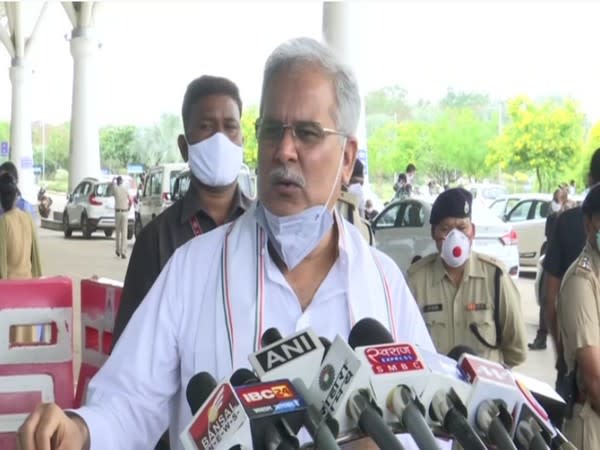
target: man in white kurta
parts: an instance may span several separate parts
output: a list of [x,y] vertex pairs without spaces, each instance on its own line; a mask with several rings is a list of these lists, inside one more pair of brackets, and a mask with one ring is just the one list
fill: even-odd
[[414,343],[430,351],[434,348],[419,311],[398,267],[389,257],[368,246],[356,229],[332,212],[343,183],[348,183],[357,152],[356,128],[360,111],[360,98],[354,76],[325,46],[309,39],[297,39],[280,45],[267,61],[257,133],[259,145],[258,178],[258,202],[236,221],[199,236],[177,250],[132,318],[107,362],[89,385],[87,406],[66,414],[54,405],[42,405],[29,417],[18,435],[22,450],[38,449],[51,438],[67,450],[85,448],[96,450],[148,450],[169,425],[172,449],[183,449],[177,437],[192,417],[184,393],[191,376],[205,370],[218,379],[229,377],[238,367],[249,367],[248,355],[255,351],[263,331],[274,326],[284,335],[309,327],[331,340],[338,334],[346,338],[353,324],[364,317],[373,317],[386,326],[398,341]]

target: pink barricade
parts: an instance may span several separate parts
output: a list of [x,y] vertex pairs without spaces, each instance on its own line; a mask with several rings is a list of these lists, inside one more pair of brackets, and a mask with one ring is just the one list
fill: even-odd
[[94,278],[81,280],[81,316],[82,338],[82,360],[75,399],[76,408],[84,403],[88,384],[90,380],[100,368],[108,357],[112,344],[112,334],[116,315],[120,301],[122,289],[122,283],[104,278]]
[[55,402],[64,409],[73,407],[73,331],[72,283],[70,279],[63,277],[50,277],[32,280],[0,280],[0,450],[12,450],[16,447],[15,432],[38,403],[43,402]]

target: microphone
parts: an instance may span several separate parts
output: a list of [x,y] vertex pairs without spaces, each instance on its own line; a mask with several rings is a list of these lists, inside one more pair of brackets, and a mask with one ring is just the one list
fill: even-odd
[[439,450],[439,446],[434,435],[425,419],[425,409],[418,399],[414,390],[406,385],[400,385],[393,389],[388,396],[387,403],[388,409],[394,413],[400,420],[401,425],[407,430],[421,450]]
[[210,394],[216,387],[217,383],[213,376],[207,372],[200,372],[193,376],[188,383],[186,390],[186,397],[191,410],[192,415],[195,415]]
[[456,394],[452,390],[446,394],[441,390],[434,395],[431,403],[429,413],[433,419],[442,423],[444,428],[452,435],[463,448],[473,450],[486,450],[487,448],[475,431],[470,425],[467,420],[467,410]]
[[324,348],[324,351],[323,358],[325,357],[331,346],[331,341],[324,337],[320,336],[319,339]]
[[550,450],[546,443],[540,432],[540,429],[536,422],[524,420],[519,422],[516,432],[516,438],[520,445],[526,450]]
[[375,405],[373,394],[369,386],[369,377],[359,358],[339,335],[334,340],[328,353],[321,364],[319,375],[312,385],[309,390],[309,400],[320,408],[320,413],[324,416],[331,415],[339,424],[342,442],[353,440],[360,436],[356,431],[356,425],[365,434],[371,437],[380,448],[391,449],[402,449],[403,447],[393,433],[382,419],[382,411]]
[[235,387],[235,391],[250,419],[250,426],[252,434],[253,448],[278,449],[299,449],[299,442],[296,435],[302,426],[306,407],[304,400],[298,395],[293,385],[287,380],[281,380],[266,382],[261,382],[249,369],[240,369],[232,375],[231,380]]
[[271,327],[264,332],[261,338],[261,345],[262,347],[266,347],[279,341],[283,339],[282,335],[280,333],[277,328]]
[[323,357],[324,351],[323,344],[312,330],[308,328],[282,339],[280,333],[273,327],[264,333],[260,341],[268,345],[249,356],[249,362],[261,381],[284,379],[300,378],[307,385],[311,384]]
[[216,383],[213,377],[205,371],[191,378],[186,389],[186,395],[191,410],[195,413],[191,421],[180,434],[180,440],[185,450],[209,450],[237,448],[237,450],[249,450],[253,448],[250,422],[231,384],[227,382]]
[[[425,408],[422,402],[429,402],[432,380],[432,374],[421,354],[415,347],[409,344],[393,343],[393,338],[384,326],[375,320],[370,318],[359,321],[351,330],[348,341],[365,368],[370,378],[369,384],[372,386],[378,406],[384,410],[383,418],[395,432],[408,432],[420,448],[438,450],[439,445],[425,417]],[[437,384],[452,386],[450,382]],[[467,386],[462,383],[463,390]],[[454,370],[452,377],[456,378]],[[439,379],[444,381],[444,376]],[[421,399],[417,393],[421,393]]]
[[[521,443],[521,440],[528,436],[528,425],[520,425],[526,422],[534,432],[536,428],[542,431],[532,434],[535,439],[531,445],[538,445],[537,441],[541,438],[545,441],[545,445],[549,444],[554,448],[571,448],[572,446],[553,424],[548,414],[528,389],[523,382],[500,364],[471,355],[464,355],[460,357],[459,364],[468,382],[472,384],[473,390],[469,403],[470,417],[472,412],[476,414],[478,406],[487,398],[501,399],[501,402],[496,402],[501,408],[500,418],[506,426],[510,423],[510,418],[515,417],[514,423],[507,427],[513,439]],[[491,429],[484,430],[490,439]],[[504,407],[508,413],[501,414]],[[484,426],[488,423],[480,420]],[[521,436],[517,433],[520,427]]]
[[379,322],[372,318],[363,318],[354,325],[351,330],[348,337],[348,344],[353,350],[357,347],[380,345],[381,344],[390,344],[394,343],[394,339],[387,329]]
[[[508,412],[502,404],[500,407],[492,401],[488,400],[484,400],[477,408],[476,417],[476,422],[480,430],[484,431],[490,442],[500,449],[517,450],[507,429],[510,427],[512,421]],[[508,414],[508,420],[502,420],[501,413],[503,418]],[[504,407],[502,412],[501,407]]]
[[477,352],[473,349],[471,347],[464,345],[457,345],[450,350],[447,355],[449,358],[453,359],[458,362],[459,358],[464,354],[468,354],[478,356]]
[[[308,378],[312,382],[318,372],[321,359],[317,360],[312,356],[308,362],[303,356],[290,364],[282,366],[279,371],[283,377],[291,380],[298,393],[307,403],[307,407],[304,419],[304,424],[306,428],[317,448],[325,450],[339,450],[335,437],[339,431],[339,426],[335,420],[328,418],[323,418],[316,406],[308,402],[308,390],[307,385],[299,375],[301,373],[308,374],[303,378]],[[263,335],[261,339],[261,344],[266,347],[273,348],[277,348],[277,343],[282,343],[289,342],[289,339],[284,339],[276,328],[269,328]],[[319,337],[318,339],[323,347],[323,358],[332,343],[324,337]],[[233,376],[240,376],[237,373],[246,373],[246,378],[249,378],[247,371],[254,376],[254,374],[246,369],[240,369],[232,376],[232,384],[234,382]],[[302,372],[297,372],[301,363],[306,363],[305,367],[301,368]]]

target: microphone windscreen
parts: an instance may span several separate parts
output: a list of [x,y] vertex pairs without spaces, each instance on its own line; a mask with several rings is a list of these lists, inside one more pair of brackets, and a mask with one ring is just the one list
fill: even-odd
[[262,348],[270,345],[282,339],[284,339],[283,338],[278,330],[278,329],[273,327],[266,330],[262,336],[261,341]]
[[447,355],[448,357],[458,361],[461,356],[466,353],[467,354],[475,356],[479,356],[476,351],[472,348],[468,346],[464,345],[457,345],[450,350]]
[[256,383],[260,382],[256,375],[250,370],[246,368],[240,368],[234,372],[230,378],[230,382],[234,387],[241,386],[247,384]]
[[394,339],[387,329],[379,322],[372,318],[364,318],[356,323],[350,332],[348,339],[349,346],[353,349],[357,347],[393,343]]
[[331,347],[331,341],[324,337],[320,336],[319,339],[324,348],[323,359],[324,359],[328,352],[330,347]]
[[194,416],[206,400],[217,385],[217,383],[213,376],[207,372],[200,372],[193,376],[188,383],[186,390],[186,397],[192,413]]

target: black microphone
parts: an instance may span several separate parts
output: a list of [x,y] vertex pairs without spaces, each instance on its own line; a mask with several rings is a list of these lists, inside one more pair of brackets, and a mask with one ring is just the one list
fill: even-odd
[[186,395],[193,417],[180,435],[180,440],[185,449],[195,449],[216,448],[244,450],[252,448],[252,438],[249,418],[244,409],[242,404],[233,388],[229,382],[216,383],[211,374],[202,371],[191,378],[186,389]]
[[328,352],[331,345],[331,341],[326,338],[322,336],[320,336],[319,339],[324,348],[324,351],[323,357],[324,359]]
[[194,375],[189,381],[186,390],[186,396],[192,415],[195,415],[200,408],[217,385],[217,383],[213,376],[207,372],[201,372]]
[[458,362],[459,358],[464,354],[474,355],[475,356],[479,356],[477,352],[475,350],[468,346],[464,345],[458,345],[454,347],[447,353],[448,357],[453,359]]
[[359,346],[369,346],[394,343],[394,339],[387,329],[379,322],[372,318],[364,318],[356,323],[351,330],[348,339],[348,345],[353,349]]
[[449,392],[438,391],[434,396],[429,409],[429,415],[435,420],[441,423],[446,430],[452,435],[463,448],[473,450],[486,450],[487,448],[481,439],[467,421],[467,410],[452,390]]
[[272,327],[272,328],[267,329],[263,334],[261,338],[261,345],[262,347],[266,347],[279,341],[283,339],[282,335],[280,333],[277,328]]
[[283,450],[299,450],[299,442],[296,436],[302,425],[302,421],[306,408],[304,400],[298,396],[293,385],[287,380],[282,380],[267,382],[261,382],[252,371],[245,369],[239,369],[231,376],[230,380],[250,420],[254,448],[259,448]]
[[[438,450],[439,446],[425,418],[425,410],[414,390],[411,386],[405,384],[401,372],[381,376],[370,373],[370,384],[375,390],[375,397],[379,406],[385,413],[386,409],[397,417],[403,430],[410,434],[419,448],[425,450]],[[350,333],[348,340],[349,345],[357,352],[361,348],[365,351],[380,349],[389,349],[394,343],[393,337],[381,323],[371,318],[366,318],[356,323]],[[390,355],[390,359],[395,358]]]
[[[301,375],[307,374],[303,377],[311,379],[316,377],[319,371],[319,365],[331,345],[330,341],[326,338],[320,336],[318,339],[323,347],[324,351],[323,358],[319,359],[307,358],[300,358],[295,360],[296,364],[294,364],[294,359],[290,365],[283,365],[278,374],[280,378],[289,379],[292,383],[294,387],[307,404],[306,413],[304,419],[304,425],[311,436],[317,448],[324,450],[340,450],[335,438],[339,431],[339,426],[337,422],[329,416],[324,418],[320,413],[318,408],[309,402],[308,395],[309,391]],[[277,348],[277,344],[280,344],[288,340],[283,338],[276,328],[269,328],[263,335],[261,339],[261,343],[268,348]],[[243,378],[250,379],[249,371],[245,369],[239,369],[234,376],[238,377],[236,381],[243,380]]]

